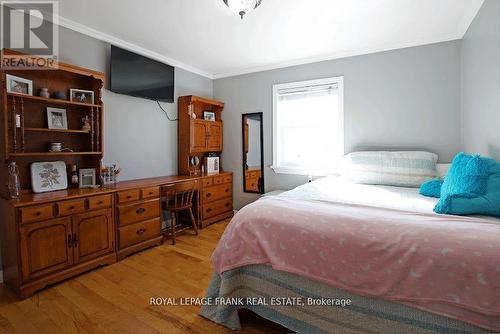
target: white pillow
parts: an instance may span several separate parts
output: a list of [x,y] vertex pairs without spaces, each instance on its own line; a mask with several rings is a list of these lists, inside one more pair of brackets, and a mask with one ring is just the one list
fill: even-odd
[[438,177],[444,179],[451,165],[450,163],[445,164],[441,163],[439,163],[435,166],[437,166],[437,171]]
[[407,187],[418,187],[424,182],[437,176],[436,164],[438,157],[436,154],[422,151],[369,151],[365,152],[354,152],[349,154],[344,157],[344,162],[342,171],[342,175],[346,177],[355,183],[398,186]]

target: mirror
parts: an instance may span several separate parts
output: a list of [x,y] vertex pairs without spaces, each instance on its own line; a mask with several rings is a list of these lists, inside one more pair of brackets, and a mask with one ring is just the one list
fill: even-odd
[[264,169],[263,146],[263,112],[258,112],[256,113],[248,113],[242,115],[243,150],[243,191],[249,193],[255,193],[264,194]]

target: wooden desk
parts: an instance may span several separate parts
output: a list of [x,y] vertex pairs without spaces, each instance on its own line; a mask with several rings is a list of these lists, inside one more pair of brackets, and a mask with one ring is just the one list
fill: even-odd
[[71,189],[42,194],[24,193],[19,200],[0,199],[0,231],[4,281],[23,298],[29,297],[41,288],[100,266],[110,264],[140,250],[162,243],[163,239],[161,232],[161,187],[177,184],[183,182],[194,182],[197,188],[196,205],[194,209],[196,219],[201,228],[231,216],[233,212],[232,199],[232,173],[221,173],[217,175],[189,176],[168,176],[119,182],[115,186],[97,189]]

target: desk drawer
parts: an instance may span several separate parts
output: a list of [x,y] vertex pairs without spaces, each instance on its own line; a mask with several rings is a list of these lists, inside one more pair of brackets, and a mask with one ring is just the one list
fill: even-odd
[[112,195],[106,195],[104,196],[97,196],[91,197],[87,200],[89,200],[89,210],[96,210],[106,208],[108,208],[112,206]]
[[58,215],[60,216],[64,216],[85,212],[85,199],[81,198],[81,199],[72,200],[60,202],[57,203],[58,211]]
[[135,204],[118,206],[118,220],[120,226],[124,226],[146,220],[160,217],[160,203],[159,199],[152,199],[154,200],[144,201],[145,202]]
[[122,191],[117,193],[117,201],[120,205],[122,203],[126,203],[140,200],[140,190],[138,189],[133,189],[135,190]]
[[146,199],[159,198],[160,194],[160,188],[158,187],[151,187],[147,188],[144,188],[141,190],[142,194],[142,199]]
[[119,228],[119,248],[124,248],[129,246],[155,237],[161,235],[161,222],[159,217],[154,219],[134,224]]
[[202,191],[202,198],[204,203],[211,202],[224,198],[233,196],[232,195],[232,183],[228,184],[225,184],[211,187],[207,188]]
[[232,211],[232,198],[230,197],[225,199],[208,203],[203,205],[202,214],[202,219],[206,219],[223,213],[228,211]]
[[32,207],[20,208],[21,218],[21,223],[27,223],[41,221],[49,219],[54,217],[53,207],[51,203],[46,205]]

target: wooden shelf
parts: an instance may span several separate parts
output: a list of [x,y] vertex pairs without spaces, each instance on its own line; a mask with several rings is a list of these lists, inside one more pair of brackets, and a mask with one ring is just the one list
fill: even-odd
[[12,157],[27,157],[46,156],[68,156],[89,155],[102,155],[102,152],[24,152],[20,153],[10,153],[9,156]]
[[37,96],[33,96],[14,93],[7,93],[7,96],[21,98],[42,103],[49,105],[54,105],[73,106],[86,107],[90,108],[92,107],[96,108],[100,108],[103,106],[95,104],[90,104],[57,99],[47,98]]
[[56,129],[36,128],[25,128],[25,131],[32,132],[47,132],[62,133],[66,133],[85,134],[90,134],[90,132],[88,131],[79,130],[63,129]]

